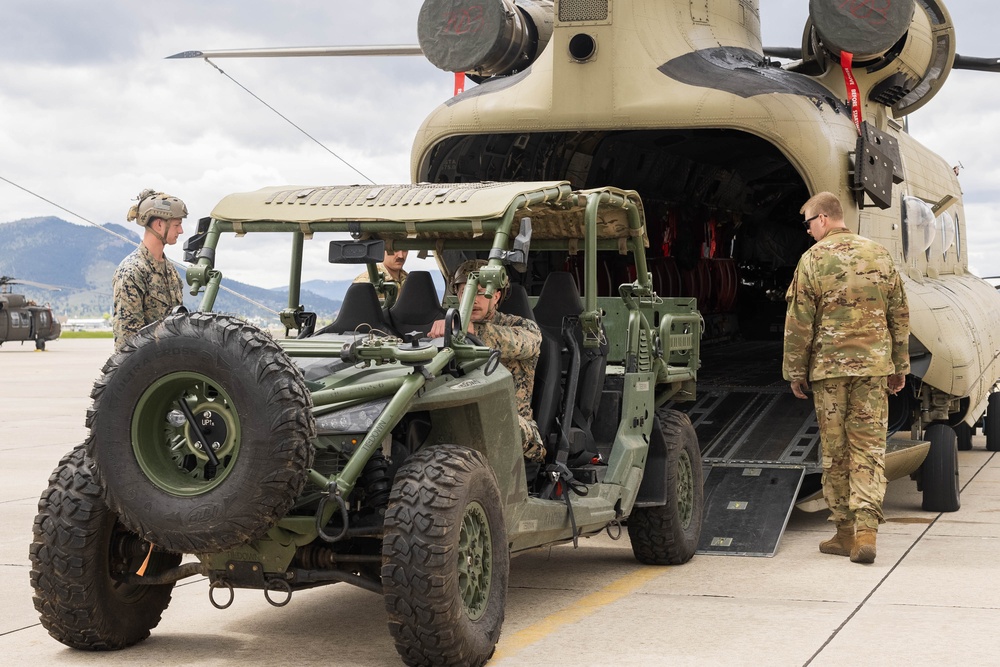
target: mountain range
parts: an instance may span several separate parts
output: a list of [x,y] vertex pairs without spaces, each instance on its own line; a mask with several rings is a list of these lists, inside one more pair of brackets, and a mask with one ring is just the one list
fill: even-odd
[[[61,287],[58,291],[18,285],[16,291],[40,303],[49,303],[58,317],[97,318],[111,312],[112,276],[120,261],[131,252],[140,239],[139,233],[115,223],[81,226],[52,216],[25,219],[0,225],[0,275]],[[225,278],[222,286],[265,306],[266,310],[225,290],[220,290],[213,310],[277,322],[276,312],[287,306],[287,287],[268,289]],[[320,320],[333,318],[351,281],[314,281],[303,283],[300,301],[317,314]],[[191,297],[185,288],[185,305],[193,311],[200,302],[200,297]]]

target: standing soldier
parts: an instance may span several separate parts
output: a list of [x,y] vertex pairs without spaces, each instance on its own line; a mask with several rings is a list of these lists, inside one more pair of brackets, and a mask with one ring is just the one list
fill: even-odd
[[783,373],[795,396],[804,400],[811,380],[821,439],[824,495],[837,528],[836,537],[820,543],[820,552],[851,557],[852,562],[871,563],[875,560],[877,527],[884,522],[882,503],[886,484],[884,465],[889,391],[895,394],[904,386],[909,367],[908,347],[909,315],[902,281],[886,248],[852,232],[844,225],[842,205],[833,193],[822,192],[809,199],[799,211],[805,215],[804,225],[816,243],[802,255],[786,297],[788,303],[784,337]]
[[[483,344],[500,351],[500,361],[513,377],[524,457],[530,461],[540,462],[544,460],[546,450],[532,412],[531,403],[535,372],[539,357],[542,337],[540,328],[533,320],[500,312],[496,309],[505,295],[498,288],[491,299],[485,297],[485,288],[481,287],[474,301],[470,325],[468,331],[482,340]],[[470,274],[476,272],[489,262],[485,260],[468,260],[458,267],[452,281],[452,287],[461,301]],[[446,324],[444,320],[437,320],[430,329],[429,338],[444,336]]]
[[145,229],[141,244],[121,262],[113,277],[113,304],[112,319],[116,352],[121,350],[128,339],[143,327],[166,316],[172,308],[183,303],[183,285],[176,269],[164,255],[165,246],[174,244],[183,232],[182,221],[188,214],[185,204],[178,198],[148,189],[139,194],[137,203],[129,209],[127,220],[134,221]]

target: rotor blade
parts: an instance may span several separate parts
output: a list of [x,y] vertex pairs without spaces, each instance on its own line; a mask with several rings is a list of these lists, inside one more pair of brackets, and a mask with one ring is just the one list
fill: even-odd
[[960,69],[993,72],[1000,72],[1000,59],[996,58],[987,58],[963,56],[956,53],[953,66],[954,69]]
[[797,60],[802,59],[802,52],[801,48],[795,47],[763,47],[763,52],[765,56]]
[[5,282],[8,284],[18,284],[57,291],[64,289],[70,289],[64,287],[45,284],[27,280],[7,278]]
[[309,47],[290,47],[201,51],[187,51],[168,56],[167,59],[195,58],[244,58],[336,56],[398,56],[423,55],[421,47],[414,45],[362,45],[356,46]]

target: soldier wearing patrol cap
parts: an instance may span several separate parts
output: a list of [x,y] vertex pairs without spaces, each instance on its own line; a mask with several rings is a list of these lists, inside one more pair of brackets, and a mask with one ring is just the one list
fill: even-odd
[[[500,312],[496,309],[506,294],[506,289],[497,289],[492,297],[488,299],[485,294],[485,287],[480,287],[474,303],[468,332],[477,336],[487,346],[500,351],[500,361],[513,377],[524,455],[530,461],[544,461],[545,450],[531,407],[531,400],[536,366],[539,358],[542,336],[538,325],[532,320]],[[471,274],[476,273],[487,264],[487,260],[470,260],[461,264],[457,269],[451,284],[453,290],[461,299]],[[443,336],[445,332],[445,320],[437,320],[428,333],[431,338]]]
[[113,277],[113,303],[112,320],[116,352],[121,350],[128,339],[146,325],[166,316],[172,308],[183,303],[183,285],[176,269],[164,255],[165,246],[174,244],[183,232],[182,221],[188,214],[186,206],[180,199],[148,188],[138,195],[136,204],[129,209],[127,219],[145,228],[141,244],[121,262]]
[[802,255],[786,295],[787,307],[784,337],[783,374],[796,397],[805,399],[810,380],[821,438],[824,495],[837,528],[835,537],[820,543],[820,552],[851,557],[852,562],[874,563],[878,525],[883,522],[882,505],[886,483],[884,469],[889,391],[894,394],[903,388],[908,370],[909,313],[902,280],[888,251],[878,243],[850,232],[844,223],[842,206],[834,194],[824,191],[809,199],[802,208],[804,226],[817,242]]

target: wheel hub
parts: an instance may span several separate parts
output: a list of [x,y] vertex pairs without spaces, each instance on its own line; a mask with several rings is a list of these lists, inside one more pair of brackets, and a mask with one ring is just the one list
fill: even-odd
[[485,612],[489,598],[492,576],[492,545],[489,522],[484,509],[477,501],[469,504],[463,516],[459,539],[458,555],[459,590],[466,613],[471,620],[478,620]]

